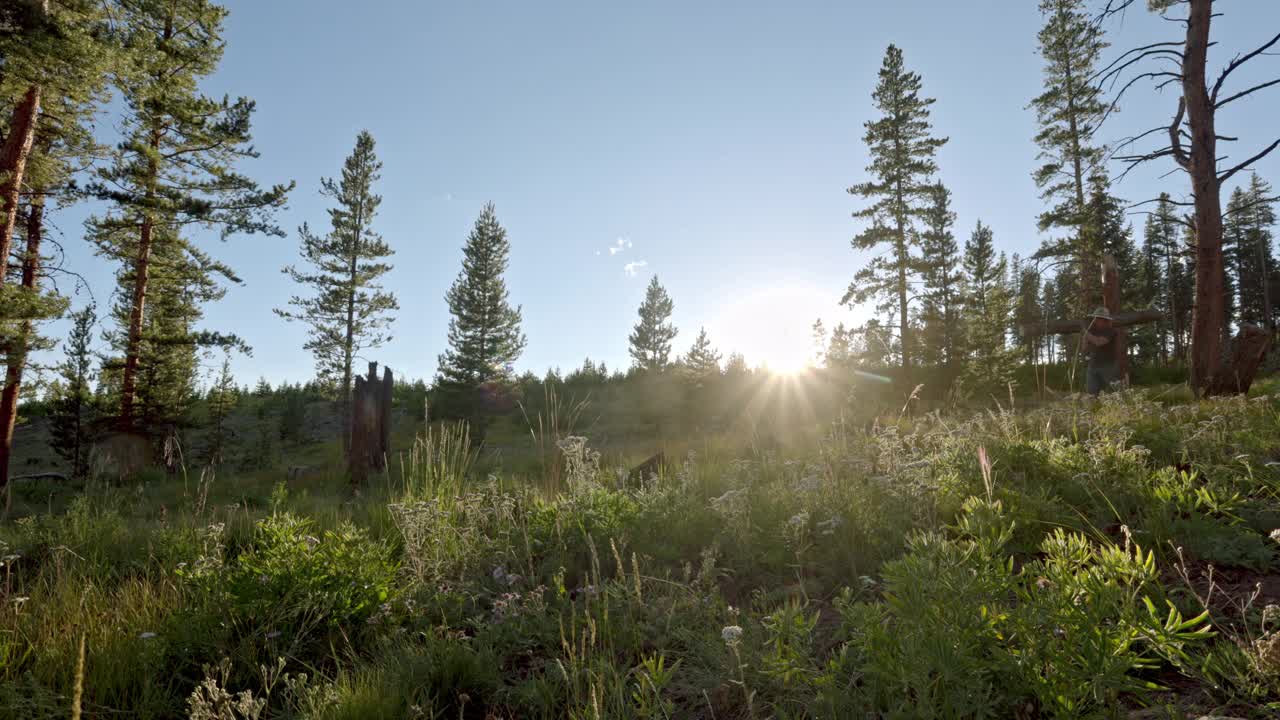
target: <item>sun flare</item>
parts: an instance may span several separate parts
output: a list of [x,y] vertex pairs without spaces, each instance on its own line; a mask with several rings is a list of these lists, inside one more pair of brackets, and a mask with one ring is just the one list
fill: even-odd
[[749,365],[766,367],[773,372],[791,374],[801,371],[813,363],[815,352],[812,324],[817,317],[830,317],[839,310],[829,293],[815,288],[795,287],[782,287],[762,290],[724,306],[708,328],[712,338],[725,352],[741,352]]

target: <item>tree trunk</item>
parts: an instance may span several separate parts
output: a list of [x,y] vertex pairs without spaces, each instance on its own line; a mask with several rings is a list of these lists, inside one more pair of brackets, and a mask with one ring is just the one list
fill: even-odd
[[354,328],[355,300],[357,292],[358,270],[358,263],[363,220],[363,201],[357,205],[354,217],[353,234],[349,260],[349,282],[344,343],[344,370],[341,413],[345,424],[343,430],[343,451],[349,455],[352,449],[351,436],[354,429],[352,422],[352,367],[354,360]]
[[1192,142],[1186,166],[1192,179],[1195,204],[1196,254],[1195,298],[1192,321],[1190,384],[1197,394],[1215,380],[1221,369],[1221,332],[1224,322],[1222,249],[1223,229],[1216,150],[1215,111],[1207,89],[1205,76],[1213,0],[1191,0],[1182,71],[1183,93]]
[[[7,486],[19,397],[28,348],[33,329],[33,323],[29,318],[22,322],[13,347],[9,350],[4,386],[0,394],[0,488]],[[43,198],[38,195],[32,200],[28,218],[26,255],[23,262],[21,286],[30,292],[35,292],[39,268],[43,218]]]
[[8,263],[15,227],[26,164],[33,145],[41,100],[41,85],[32,84],[12,112],[9,124],[10,133],[0,148],[0,246],[0,287],[6,283]]
[[120,429],[124,431],[133,431],[135,421],[136,378],[140,360],[142,334],[146,296],[148,287],[150,261],[155,223],[147,216],[142,223],[139,239],[139,244],[134,266],[134,283],[131,296],[130,315],[123,373],[121,387],[121,412],[119,420]]

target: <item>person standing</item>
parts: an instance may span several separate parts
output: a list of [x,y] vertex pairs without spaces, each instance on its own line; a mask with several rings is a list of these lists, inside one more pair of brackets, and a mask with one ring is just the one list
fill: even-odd
[[1084,350],[1088,358],[1086,377],[1087,393],[1096,397],[1102,390],[1107,389],[1115,376],[1118,363],[1117,350],[1119,344],[1116,340],[1117,333],[1112,324],[1112,316],[1105,307],[1099,307],[1089,315],[1089,322],[1084,336],[1085,346]]

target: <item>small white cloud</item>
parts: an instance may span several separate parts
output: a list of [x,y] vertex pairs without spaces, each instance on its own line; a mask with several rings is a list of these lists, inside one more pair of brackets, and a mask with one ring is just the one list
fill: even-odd
[[596,256],[600,256],[602,251],[596,250],[595,253]]
[[625,274],[630,277],[634,277],[638,274],[639,270],[647,266],[648,264],[646,260],[640,260],[627,263],[624,267]]
[[454,199],[454,195],[450,192],[446,192],[440,197],[446,202],[452,202]]
[[609,249],[609,254],[612,256],[622,252],[627,249],[631,248],[633,245],[629,237],[621,236],[616,239],[614,244]]

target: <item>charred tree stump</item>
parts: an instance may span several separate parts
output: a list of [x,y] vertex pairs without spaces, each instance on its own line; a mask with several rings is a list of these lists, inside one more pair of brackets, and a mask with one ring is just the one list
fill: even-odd
[[1264,359],[1272,341],[1272,332],[1255,325],[1243,325],[1234,340],[1234,349],[1229,363],[1205,390],[1205,396],[1239,394],[1247,393]]
[[352,483],[357,486],[366,483],[370,471],[379,472],[385,470],[390,447],[393,376],[390,368],[385,368],[381,380],[378,376],[376,362],[370,362],[367,377],[357,376],[354,383],[351,406],[349,469]]

